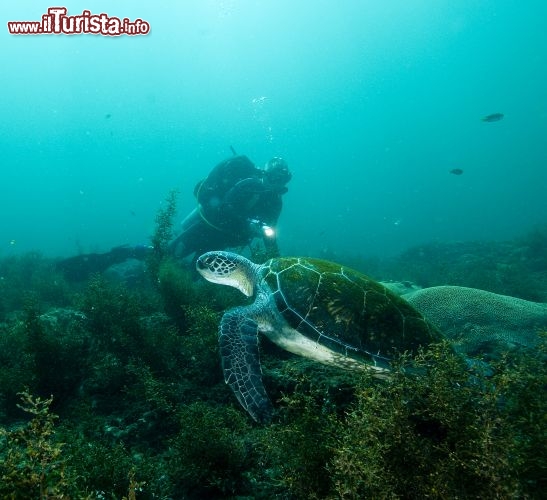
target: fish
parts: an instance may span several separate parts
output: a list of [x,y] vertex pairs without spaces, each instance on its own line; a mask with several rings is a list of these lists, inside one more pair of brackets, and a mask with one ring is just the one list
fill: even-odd
[[494,114],[490,114],[482,118],[482,121],[487,122],[493,122],[498,121],[504,118],[504,114],[500,113],[492,113]]
[[455,175],[462,175],[464,171],[462,169],[458,168],[455,168],[451,170],[448,172]]

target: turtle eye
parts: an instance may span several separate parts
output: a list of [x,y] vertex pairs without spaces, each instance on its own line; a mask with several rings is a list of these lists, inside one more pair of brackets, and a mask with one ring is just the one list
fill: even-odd
[[208,256],[202,255],[201,257],[197,259],[196,264],[197,268],[202,270],[207,269],[210,271],[215,272],[217,267],[216,262],[216,257],[212,256]]
[[199,258],[196,263],[196,266],[198,270],[202,270],[205,269],[209,267],[206,262],[206,259],[203,259]]

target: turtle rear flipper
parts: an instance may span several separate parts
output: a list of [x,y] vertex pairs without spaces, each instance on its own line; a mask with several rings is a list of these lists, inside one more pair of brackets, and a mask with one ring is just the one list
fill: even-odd
[[258,324],[248,317],[248,308],[236,308],[224,314],[220,324],[219,343],[225,382],[230,385],[239,402],[255,421],[263,423],[271,420],[273,408],[263,385],[258,346]]

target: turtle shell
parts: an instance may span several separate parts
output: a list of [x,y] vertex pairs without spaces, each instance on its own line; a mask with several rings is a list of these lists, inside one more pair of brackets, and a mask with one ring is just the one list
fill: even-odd
[[263,265],[262,278],[269,287],[278,310],[288,324],[302,334],[335,351],[364,361],[377,363],[391,358],[395,352],[415,352],[418,347],[426,345],[441,338],[440,332],[407,302],[376,281],[350,268],[324,260],[303,258],[276,258]]

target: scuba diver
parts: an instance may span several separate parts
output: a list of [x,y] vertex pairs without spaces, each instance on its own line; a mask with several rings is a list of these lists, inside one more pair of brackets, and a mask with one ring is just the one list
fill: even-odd
[[[279,255],[276,238],[276,225],[282,209],[282,197],[288,190],[286,186],[292,177],[286,161],[281,158],[275,157],[268,161],[264,168],[258,168],[245,155],[236,155],[232,147],[234,155],[215,166],[207,177],[199,182],[193,190],[198,205],[181,223],[182,232],[169,244],[169,252],[174,256],[181,259],[193,254],[199,255],[207,251],[246,246],[250,244],[254,238],[262,238],[268,259]],[[125,246],[114,247],[110,252],[79,255],[58,261],[57,267],[68,279],[79,280],[86,279],[91,273],[104,271],[110,266],[121,263],[129,259],[143,260],[154,251],[151,245]]]
[[275,228],[282,209],[282,195],[288,191],[286,185],[292,177],[286,161],[277,157],[271,159],[263,169],[257,168],[245,155],[230,158],[218,164],[207,177],[196,185],[194,192],[198,205],[182,222],[182,232],[171,244],[172,253],[181,259],[193,253],[200,254],[215,248],[222,249],[247,245],[256,237],[262,238],[268,257],[279,256],[277,245]]

